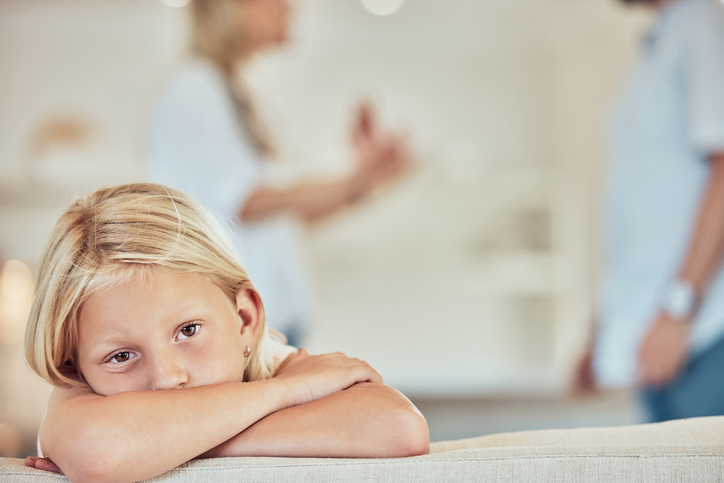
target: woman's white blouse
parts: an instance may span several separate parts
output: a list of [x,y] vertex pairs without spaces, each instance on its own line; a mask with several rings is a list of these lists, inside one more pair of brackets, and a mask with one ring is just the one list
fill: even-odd
[[268,324],[275,329],[285,332],[305,326],[310,313],[309,283],[300,247],[303,235],[300,223],[292,217],[278,216],[257,223],[241,226],[237,215],[248,197],[260,183],[264,174],[264,162],[256,151],[239,122],[231,96],[223,77],[213,64],[202,60],[195,60],[184,67],[163,94],[152,119],[148,142],[148,172],[150,180],[178,189],[194,197],[226,222],[241,262],[248,271],[264,302]]

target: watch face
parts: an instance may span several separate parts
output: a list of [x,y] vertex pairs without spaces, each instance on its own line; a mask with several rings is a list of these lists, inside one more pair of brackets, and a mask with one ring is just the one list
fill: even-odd
[[675,319],[684,319],[693,316],[697,305],[697,298],[693,286],[688,282],[679,280],[675,280],[669,285],[661,304],[662,310]]

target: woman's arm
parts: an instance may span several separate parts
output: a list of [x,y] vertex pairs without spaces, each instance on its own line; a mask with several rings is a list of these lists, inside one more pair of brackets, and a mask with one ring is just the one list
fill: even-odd
[[427,454],[429,450],[429,436],[427,424],[423,416],[411,402],[395,389],[380,384],[362,383],[321,399],[273,413],[201,457],[257,456],[338,457],[381,458],[404,457]]
[[411,161],[406,147],[398,138],[390,138],[385,144],[371,148],[366,161],[361,162],[357,170],[347,177],[337,180],[302,183],[282,188],[266,186],[257,187],[249,195],[240,211],[239,216],[243,222],[252,222],[280,212],[292,212],[310,223],[348,206],[369,192],[397,178],[410,167]]
[[238,215],[243,222],[252,222],[280,212],[292,212],[309,222],[313,222],[345,207],[372,191],[399,178],[412,164],[412,158],[405,140],[398,136],[388,134],[382,135],[376,133],[370,107],[363,104],[359,109],[352,135],[357,154],[357,165],[355,170],[348,176],[335,180],[304,183],[282,188],[260,186],[254,189],[244,201]]
[[73,482],[92,481],[130,482],[146,479],[170,470],[231,438],[262,418],[278,410],[309,402],[340,391],[358,382],[382,380],[366,363],[338,354],[328,354],[319,356],[306,356],[299,362],[297,370],[270,380],[248,383],[231,383],[174,390],[125,392],[105,397],[97,395],[89,389],[57,389],[51,398],[47,416],[41,427],[40,442],[45,453]]
[[365,191],[354,187],[350,179],[345,178],[339,180],[310,182],[281,188],[266,186],[256,187],[246,199],[238,217],[245,223],[262,220],[267,217],[283,212],[292,213],[308,222],[312,222],[325,216],[333,213],[349,205]]

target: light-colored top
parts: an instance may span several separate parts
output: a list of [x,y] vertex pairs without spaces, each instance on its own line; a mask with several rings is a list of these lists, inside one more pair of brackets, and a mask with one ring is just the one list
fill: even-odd
[[272,349],[274,356],[273,362],[274,374],[275,374],[281,365],[289,356],[298,352],[296,348],[292,346],[284,344],[272,337],[271,339]]
[[243,226],[239,223],[238,214],[246,199],[265,177],[264,161],[255,150],[240,122],[227,84],[223,76],[209,61],[197,60],[186,65],[163,94],[152,119],[148,143],[148,172],[151,180],[180,190],[194,197],[226,222],[242,263],[262,296],[269,326],[284,332],[294,328],[299,329],[305,325],[310,315],[309,282],[300,247],[302,235],[300,223],[292,217],[276,216],[260,222]]
[[[610,144],[610,167],[605,206],[604,231],[605,269],[601,287],[601,309],[594,363],[595,374],[602,385],[612,387],[630,386],[634,383],[637,350],[645,332],[657,313],[664,286],[677,275],[691,236],[699,203],[709,172],[707,157],[711,152],[724,150],[724,4],[714,0],[681,0],[666,6],[644,41],[641,58],[628,90],[612,120]],[[692,351],[699,354],[724,333],[724,271],[720,271],[710,288],[701,307],[692,331]]]

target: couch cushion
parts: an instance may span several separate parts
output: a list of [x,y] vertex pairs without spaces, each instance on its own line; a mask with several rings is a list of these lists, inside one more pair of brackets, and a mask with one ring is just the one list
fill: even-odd
[[[443,456],[387,460],[342,460],[235,458],[194,461],[148,481],[163,483],[181,483],[304,482],[344,481],[349,482],[445,482],[468,481],[503,482],[605,482],[610,483],[627,482],[690,482],[694,483],[724,481],[724,455],[640,455],[636,453],[625,455],[525,455],[502,457],[492,457],[464,452],[456,457]],[[60,483],[68,481],[62,476],[24,467],[21,459],[0,458],[0,481],[24,483]]]
[[[313,482],[340,481],[421,482],[479,481],[492,482],[576,482],[585,481],[608,482],[693,482],[724,481],[724,418],[702,418],[658,424],[621,427],[507,433],[433,444],[434,454],[410,458],[384,459],[260,458],[226,458],[192,461],[151,480],[160,483],[215,482],[227,483],[267,481],[277,483],[308,481]],[[0,463],[0,481],[27,483],[67,482],[63,476],[24,467],[21,459],[1,458]]]
[[618,452],[621,445],[639,445],[641,449],[648,448],[655,452],[668,451],[684,451],[688,448],[693,450],[694,446],[711,445],[721,448],[724,443],[724,416],[718,416],[670,421],[661,423],[613,427],[528,431],[494,434],[472,438],[432,443],[431,453],[471,448],[493,448],[527,446],[540,447],[543,452],[558,452],[555,448],[559,447],[566,453],[571,446],[582,447],[598,446],[607,451]]

